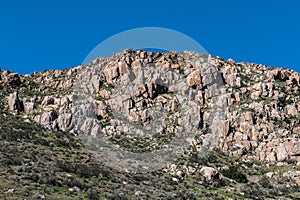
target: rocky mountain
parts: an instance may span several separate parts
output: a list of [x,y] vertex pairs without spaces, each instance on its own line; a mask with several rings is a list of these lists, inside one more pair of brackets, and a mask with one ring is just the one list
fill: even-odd
[[300,198],[300,79],[298,73],[288,69],[274,68],[252,63],[237,63],[231,59],[226,60],[208,55],[186,52],[153,53],[153,52],[126,50],[107,58],[99,58],[88,64],[65,70],[44,71],[22,76],[8,71],[1,71],[0,82],[1,121],[0,126],[0,161],[0,198],[5,199],[246,199],[293,199]]

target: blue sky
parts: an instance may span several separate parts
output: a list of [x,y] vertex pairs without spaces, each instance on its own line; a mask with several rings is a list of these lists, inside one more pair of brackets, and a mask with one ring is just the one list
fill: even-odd
[[226,59],[231,58],[237,61],[253,62],[273,66],[285,67],[300,72],[300,11],[300,1],[294,0],[281,1],[277,0],[252,1],[230,0],[212,0],[158,1],[135,1],[111,1],[87,0],[83,1],[57,0],[18,0],[1,1],[0,6],[0,67],[24,74],[47,69],[62,69],[79,65],[93,48],[109,37],[126,30],[142,27],[162,27],[172,29],[183,33],[191,37],[201,44],[210,54],[217,55]]

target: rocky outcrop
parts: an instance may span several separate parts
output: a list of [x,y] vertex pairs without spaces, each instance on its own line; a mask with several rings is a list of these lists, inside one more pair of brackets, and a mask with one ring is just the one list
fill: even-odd
[[17,73],[13,73],[9,71],[3,71],[1,75],[0,76],[0,81],[3,85],[10,86],[19,86],[21,85],[21,81],[20,77]]
[[36,98],[34,97],[30,98],[24,98],[22,102],[23,102],[24,108],[25,113],[32,113],[36,107],[35,102],[36,102]]
[[21,101],[20,100],[18,96],[18,92],[13,92],[15,93],[10,94],[8,98],[8,102],[9,110],[13,111],[20,112],[24,110],[23,102]]
[[49,129],[54,129],[55,131],[56,125],[54,122],[58,117],[57,113],[56,112],[56,111],[52,110],[48,112],[44,112],[43,114],[35,116],[34,120],[38,123]]
[[200,171],[200,173],[202,173],[204,177],[208,180],[218,179],[219,178],[219,174],[217,170],[211,167],[205,167],[207,166],[203,167],[202,167]]
[[[62,71],[56,70],[19,77],[16,73],[2,72],[1,80],[4,85],[17,85],[24,84],[20,91],[23,101],[19,100],[17,93],[10,94],[8,103],[10,110],[25,111],[39,123],[51,129],[69,131],[77,133],[84,129],[85,134],[125,137],[135,137],[136,127],[131,123],[136,123],[140,127],[147,127],[159,135],[171,135],[178,136],[182,132],[197,133],[197,140],[193,140],[193,144],[200,152],[201,146],[207,146],[234,156],[270,162],[277,162],[292,159],[300,161],[300,141],[298,137],[300,130],[300,103],[299,99],[300,89],[299,74],[291,70],[274,68],[250,63],[237,63],[231,59],[227,61],[220,58],[188,52],[180,53],[169,52],[164,54],[141,51],[126,50],[109,58],[99,58],[87,65]],[[146,131],[151,141],[156,141],[154,136]],[[153,146],[158,145],[154,142]]]

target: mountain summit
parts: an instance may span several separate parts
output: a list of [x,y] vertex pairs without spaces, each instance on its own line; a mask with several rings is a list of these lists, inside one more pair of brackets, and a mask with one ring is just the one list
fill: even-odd
[[109,198],[133,199],[180,198],[195,199],[252,198],[256,199],[277,198],[291,199],[300,197],[300,140],[300,81],[299,74],[291,70],[250,63],[238,63],[234,61],[192,52],[169,52],[163,53],[155,52],[126,50],[107,58],[99,58],[88,64],[65,70],[46,71],[23,76],[7,71],[2,71],[0,76],[1,108],[0,132],[1,136],[1,172],[0,197],[7,199],[20,198],[49,199],[93,199]]

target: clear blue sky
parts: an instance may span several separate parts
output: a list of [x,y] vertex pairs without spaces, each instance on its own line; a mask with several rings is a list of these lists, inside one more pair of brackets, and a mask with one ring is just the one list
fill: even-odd
[[113,35],[129,29],[141,27],[162,27],[172,29],[184,33],[198,41],[210,54],[220,56],[224,58],[232,58],[237,61],[255,62],[272,66],[279,66],[293,69],[300,72],[300,1],[294,0],[260,0],[245,1],[239,0],[213,0],[157,1],[135,1],[113,1],[87,0],[83,1],[77,0],[73,1],[69,0],[9,0],[0,2],[0,67],[24,74],[47,69],[68,68],[81,64],[87,54],[97,45],[104,40]]

